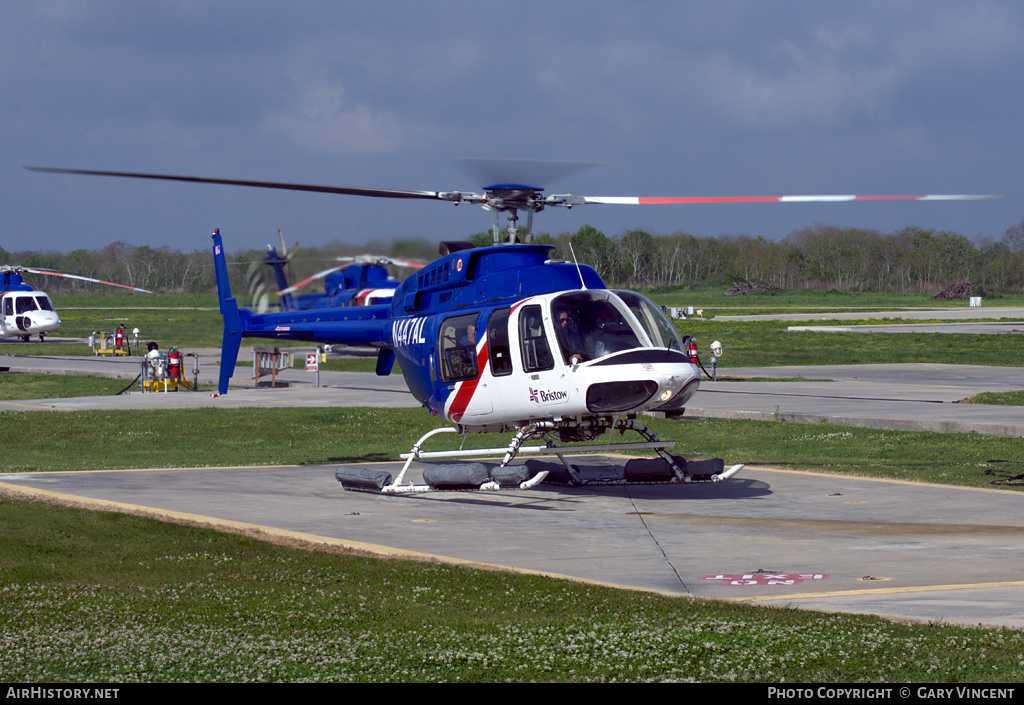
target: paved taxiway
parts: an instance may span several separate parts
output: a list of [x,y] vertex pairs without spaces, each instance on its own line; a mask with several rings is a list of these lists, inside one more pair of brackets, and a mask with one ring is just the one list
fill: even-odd
[[1024,368],[1013,368],[923,363],[903,364],[813,366],[719,369],[719,376],[819,380],[825,381],[740,381],[704,382],[687,407],[687,414],[712,418],[731,418],[806,423],[816,423],[826,420],[837,424],[886,429],[976,433],[1016,437],[1024,437],[1024,407],[965,404],[960,401],[980,393],[1024,389]]
[[[335,481],[333,466],[89,472],[1,476],[0,485],[105,506],[111,503],[216,525],[225,523],[387,554],[415,553],[678,594],[972,624],[1024,625],[1024,494],[955,488],[749,468],[724,484],[570,488],[544,485],[531,491],[437,493],[413,496],[386,496],[344,491]],[[411,479],[419,481],[419,465],[413,465]],[[714,576],[737,576],[739,584]],[[397,463],[383,466],[396,473]]]

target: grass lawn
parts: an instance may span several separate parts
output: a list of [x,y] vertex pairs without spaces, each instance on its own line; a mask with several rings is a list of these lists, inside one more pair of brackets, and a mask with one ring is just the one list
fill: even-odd
[[96,396],[115,395],[128,385],[128,380],[109,378],[66,375],[0,373],[0,400],[66,398],[84,396]]
[[991,405],[999,405],[1024,406],[1024,390],[1017,390],[1006,392],[984,392],[965,400],[964,403]]
[[77,683],[298,681],[375,682],[882,682],[1019,682],[1024,676],[1024,635],[1021,631],[893,622],[873,617],[756,607],[603,588],[563,580],[421,562],[389,560],[277,546],[246,537],[108,512],[92,512],[0,496],[0,673],[7,682]]

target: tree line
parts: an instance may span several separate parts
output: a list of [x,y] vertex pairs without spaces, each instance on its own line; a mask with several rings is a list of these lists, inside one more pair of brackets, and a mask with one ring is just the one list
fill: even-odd
[[[1024,291],[1024,221],[1007,230],[1000,240],[982,237],[971,240],[959,233],[907,227],[893,233],[819,225],[794,232],[779,241],[745,235],[695,236],[681,231],[667,236],[636,228],[610,237],[590,225],[554,236],[545,232],[535,236],[534,241],[555,246],[555,257],[592,265],[610,286],[638,289],[679,286],[728,286],[735,282],[761,282],[787,288],[862,290],[934,293],[954,283],[968,282],[995,292]],[[190,293],[215,291],[216,283],[209,250],[186,253],[167,247],[134,246],[118,241],[96,250],[77,249],[66,253],[29,251],[10,253],[0,247],[0,263],[61,271],[158,291]],[[326,268],[324,261],[337,256],[358,254],[369,249],[382,254],[431,261],[437,254],[437,245],[421,237],[361,248],[337,243],[318,248],[303,248],[294,254],[290,274],[293,280]],[[269,268],[259,264],[266,252],[252,249],[228,255],[233,289],[240,299]],[[100,291],[106,288],[73,279],[49,278],[34,285],[52,292]],[[489,231],[467,238],[480,246],[492,243]]]
[[790,289],[794,288],[936,293],[954,283],[967,282],[998,293],[1024,290],[1024,221],[1008,229],[999,241],[980,236],[972,241],[961,234],[909,226],[893,233],[822,225],[801,229],[778,241],[744,235],[696,236],[681,232],[666,236],[643,230],[631,230],[610,238],[589,225],[571,233],[537,236],[536,241],[555,245],[557,258],[591,264],[610,285],[638,289],[675,286],[727,286],[735,282],[760,282]]

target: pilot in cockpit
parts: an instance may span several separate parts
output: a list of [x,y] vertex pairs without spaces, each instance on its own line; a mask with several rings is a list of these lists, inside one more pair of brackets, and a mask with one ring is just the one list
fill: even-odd
[[588,359],[584,336],[579,332],[579,320],[566,305],[560,305],[555,308],[554,313],[555,326],[558,339],[566,364],[577,364]]

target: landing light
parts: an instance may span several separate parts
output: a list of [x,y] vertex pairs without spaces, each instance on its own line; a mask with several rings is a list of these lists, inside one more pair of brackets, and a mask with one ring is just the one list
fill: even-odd
[[671,397],[673,392],[671,390],[667,390],[660,395],[660,399],[662,402],[666,401]]

